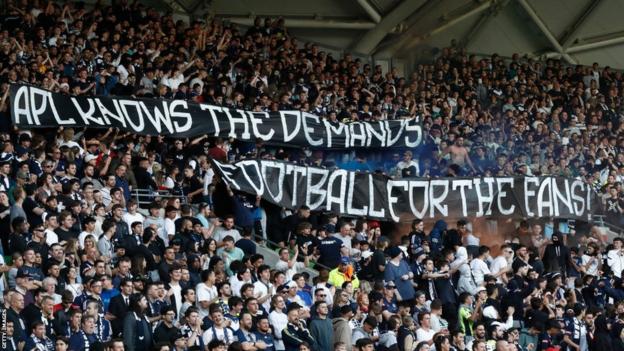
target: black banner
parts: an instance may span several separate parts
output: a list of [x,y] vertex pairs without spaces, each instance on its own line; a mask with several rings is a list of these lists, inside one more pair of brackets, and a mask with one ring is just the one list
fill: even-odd
[[243,160],[233,165],[220,163],[213,160],[215,170],[233,189],[260,196],[265,200],[282,207],[293,209],[305,204],[313,210],[332,211],[344,216],[361,216],[398,222],[416,218],[475,217],[541,218],[546,217],[588,220],[601,209],[599,198],[589,185],[580,180],[557,177],[493,177],[471,178],[442,178],[434,179],[414,178],[394,180],[384,175],[309,167],[279,161],[255,160]]
[[13,123],[20,128],[55,127],[83,127],[118,128],[124,131],[147,135],[162,135],[183,138],[206,134],[210,136],[228,138],[254,142],[260,138],[268,144],[330,149],[362,147],[371,148],[382,148],[399,147],[414,148],[422,142],[422,129],[419,123],[412,119],[371,122],[337,123],[333,124],[315,115],[300,111],[254,112],[204,104],[191,103],[184,100],[170,100],[97,97],[74,97],[48,91],[28,85],[12,85],[10,89],[11,113]]

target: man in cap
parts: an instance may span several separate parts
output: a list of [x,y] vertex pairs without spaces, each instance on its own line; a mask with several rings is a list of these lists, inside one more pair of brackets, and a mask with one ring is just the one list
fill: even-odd
[[343,282],[351,282],[354,289],[359,288],[360,283],[358,278],[352,265],[349,258],[343,256],[340,261],[340,263],[337,268],[333,269],[329,274],[329,278],[328,282],[336,287],[342,287]]
[[[285,347],[285,351],[298,351],[300,346],[304,341],[310,345],[315,345],[316,343],[306,326],[304,321],[300,319],[300,312],[301,306],[296,303],[291,303],[287,309],[288,324],[282,331],[282,339]],[[312,349],[316,349],[316,347],[312,347]]]

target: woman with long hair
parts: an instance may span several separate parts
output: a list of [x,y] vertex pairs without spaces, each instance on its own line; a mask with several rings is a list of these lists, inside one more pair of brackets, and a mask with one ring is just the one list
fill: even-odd
[[70,291],[72,294],[74,299],[82,294],[83,290],[83,286],[78,280],[79,276],[77,267],[71,267],[68,269],[67,276],[65,286],[66,291]]
[[127,351],[145,351],[152,350],[153,342],[151,326],[145,315],[145,312],[148,306],[148,302],[146,297],[138,293],[130,296],[130,310],[125,317],[123,325],[123,340]]
[[146,270],[146,261],[144,256],[142,255],[136,255],[132,257],[131,262],[131,272],[133,277],[138,276],[145,277],[147,273]]
[[284,345],[282,341],[282,330],[287,327],[288,322],[288,318],[285,312],[285,300],[283,296],[279,292],[271,298],[271,311],[269,315],[269,320],[270,324],[273,328],[274,335],[275,341],[275,350],[284,350]]
[[204,252],[201,256],[202,264],[202,268],[204,269],[208,269],[209,267],[210,261],[213,257],[217,257],[217,253],[216,252],[217,248],[217,244],[215,240],[212,238],[208,238],[204,243],[202,252]]

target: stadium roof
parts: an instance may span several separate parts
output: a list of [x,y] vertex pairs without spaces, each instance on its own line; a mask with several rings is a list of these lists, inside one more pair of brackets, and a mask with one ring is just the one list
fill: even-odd
[[251,25],[255,16],[284,17],[289,31],[299,38],[314,41],[326,46],[377,58],[401,58],[413,62],[429,57],[443,47],[449,46],[452,40],[467,48],[468,52],[486,55],[497,53],[503,56],[510,56],[514,53],[526,54],[535,57],[563,58],[567,63],[591,65],[594,61],[617,68],[624,68],[624,22],[620,20],[624,10],[624,2],[620,0],[375,0],[316,0],[312,1],[256,0],[162,0],[174,6],[180,4],[191,13],[198,14],[206,12],[242,25]]

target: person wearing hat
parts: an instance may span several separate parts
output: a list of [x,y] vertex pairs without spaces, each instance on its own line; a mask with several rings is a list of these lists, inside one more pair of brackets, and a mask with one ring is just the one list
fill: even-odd
[[330,271],[329,276],[328,282],[335,287],[342,287],[343,282],[351,282],[354,289],[359,288],[360,282],[357,276],[349,258],[344,256],[340,260],[338,267]]
[[[305,342],[311,345],[316,345],[316,342],[307,328],[304,321],[300,319],[300,312],[301,306],[296,303],[291,303],[287,309],[287,313],[288,323],[282,331],[282,340],[286,351],[299,351],[299,346]],[[316,347],[312,348],[316,350]]]
[[393,281],[396,285],[395,293],[398,301],[412,300],[415,296],[415,292],[413,284],[413,279],[414,275],[407,263],[403,258],[403,251],[398,247],[394,246],[389,249],[388,252],[390,259],[384,271],[384,280],[387,282]]

